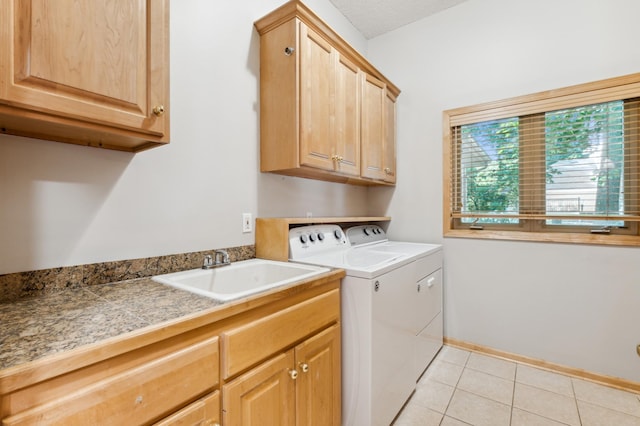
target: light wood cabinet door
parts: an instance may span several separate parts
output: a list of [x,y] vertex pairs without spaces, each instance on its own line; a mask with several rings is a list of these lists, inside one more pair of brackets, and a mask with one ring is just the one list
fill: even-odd
[[[108,132],[110,128],[121,131],[125,139],[141,135],[157,141],[168,141],[169,118],[168,79],[168,1],[124,0],[101,1],[85,0],[5,0],[0,15],[0,105],[21,108],[23,117],[3,118],[3,126],[20,133],[21,120],[39,119],[49,124],[35,137],[47,137],[46,131],[58,132],[55,136],[70,139],[77,138],[80,144],[84,138],[97,145],[104,136],[91,133]],[[3,115],[12,113],[5,107],[0,110]],[[131,145],[123,149],[136,150]]]
[[384,118],[385,136],[383,148],[383,169],[384,175],[383,180],[390,183],[396,183],[396,97],[392,95],[389,91],[385,91],[385,107]]
[[364,74],[362,89],[362,144],[361,148],[362,158],[362,176],[365,177],[378,180],[383,180],[385,176],[384,167],[385,156],[384,151],[385,130],[384,126],[385,96],[385,86],[383,82],[369,75]]
[[332,120],[332,105],[330,101],[335,90],[335,72],[333,47],[318,34],[301,23],[300,28],[300,130],[300,164],[308,166],[332,170],[334,151],[332,133],[333,127]]
[[335,145],[335,154],[334,166],[336,170],[342,173],[356,176],[360,175],[360,102],[361,72],[357,66],[342,55],[336,54],[335,68],[336,72],[336,86],[333,104],[334,108],[334,125],[333,138]]
[[389,183],[396,183],[396,126],[395,97],[387,91],[385,83],[369,75],[365,75],[363,79],[362,98],[362,176]]
[[359,175],[359,126],[360,122],[359,111],[359,69],[355,64],[342,56],[321,36],[301,22],[300,24],[300,164],[356,176]]
[[295,426],[295,380],[291,377],[294,363],[294,352],[291,350],[279,355],[223,386],[223,420],[225,426],[241,425],[246,426]]
[[298,425],[339,426],[341,422],[341,385],[340,330],[339,325],[335,325],[302,343],[295,348],[296,368],[299,373],[296,383],[296,416]]

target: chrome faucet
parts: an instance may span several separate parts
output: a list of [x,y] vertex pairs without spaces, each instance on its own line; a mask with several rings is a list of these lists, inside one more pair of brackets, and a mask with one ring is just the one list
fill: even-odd
[[209,269],[213,267],[213,259],[211,255],[210,254],[206,254],[203,260],[203,264],[202,269]]
[[203,264],[202,269],[210,269],[215,268],[221,266],[229,265],[231,263],[229,258],[229,254],[224,250],[216,250],[213,256],[209,254],[205,255],[203,260]]
[[217,250],[214,252],[215,260],[214,264],[218,266],[230,265],[230,260],[228,252],[224,250]]

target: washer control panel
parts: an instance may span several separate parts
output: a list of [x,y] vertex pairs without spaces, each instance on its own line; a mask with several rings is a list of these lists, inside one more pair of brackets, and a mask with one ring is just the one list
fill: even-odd
[[378,242],[388,240],[385,231],[378,225],[369,224],[367,225],[362,225],[351,227],[346,230],[347,239],[352,247],[364,244]]
[[304,257],[330,252],[334,252],[348,247],[347,237],[340,226],[333,224],[321,224],[317,225],[306,225],[289,229],[289,258],[293,260],[300,259]]

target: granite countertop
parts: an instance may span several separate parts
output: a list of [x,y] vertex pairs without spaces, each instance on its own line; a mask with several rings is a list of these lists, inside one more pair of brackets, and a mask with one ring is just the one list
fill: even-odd
[[12,302],[0,303],[0,370],[26,363],[48,355],[69,350],[149,326],[218,306],[221,302],[157,283],[147,277],[108,284],[72,288],[59,292],[21,299]]

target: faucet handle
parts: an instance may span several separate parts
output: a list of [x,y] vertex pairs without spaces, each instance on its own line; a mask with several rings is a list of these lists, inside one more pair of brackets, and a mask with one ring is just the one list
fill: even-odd
[[[216,250],[215,253],[215,258],[216,264],[229,264],[230,262],[228,251],[220,249],[222,250]],[[222,260],[218,260],[220,255],[221,259]]]
[[204,256],[203,263],[203,268],[206,267],[213,265],[213,259],[212,255],[208,254]]

